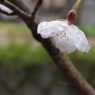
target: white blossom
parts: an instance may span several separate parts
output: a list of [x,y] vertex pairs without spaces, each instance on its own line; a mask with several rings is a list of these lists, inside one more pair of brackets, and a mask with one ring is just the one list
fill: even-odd
[[12,10],[1,4],[0,5],[0,9],[1,9],[9,13],[13,12],[12,11]]
[[41,22],[38,26],[38,28],[37,33],[41,35],[42,38],[47,38],[52,37],[52,38],[54,42],[56,47],[60,49],[62,52],[66,52],[69,53],[73,52],[77,49],[80,51],[84,52],[88,52],[90,50],[90,46],[87,40],[85,35],[77,26],[73,25],[74,24],[69,25],[67,20],[54,20],[56,21],[45,22]]

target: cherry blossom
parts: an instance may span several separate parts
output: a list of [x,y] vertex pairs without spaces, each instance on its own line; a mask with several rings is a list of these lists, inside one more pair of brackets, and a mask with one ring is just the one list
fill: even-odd
[[37,33],[41,35],[41,37],[45,39],[48,38],[52,38],[52,40],[55,46],[61,50],[63,52],[65,52],[70,53],[75,51],[76,49],[83,52],[88,52],[90,50],[90,46],[87,40],[85,35],[77,26],[73,25],[73,23],[75,19],[77,16],[77,15],[76,11],[79,5],[82,0],[78,0],[74,5],[73,9],[69,11],[69,12],[66,19],[64,20],[65,19],[58,20],[47,22],[46,21],[42,22],[39,24],[37,29]]
[[77,49],[80,51],[84,52],[88,52],[90,50],[90,46],[88,42],[84,33],[76,26],[72,24],[68,24],[68,21],[66,20],[54,20],[56,21],[45,22],[45,21],[40,23],[38,26],[38,28],[37,33],[41,35],[41,37],[45,39],[47,38],[51,38],[54,40],[52,40],[56,47],[60,49],[62,52],[66,52],[69,53],[73,52]]

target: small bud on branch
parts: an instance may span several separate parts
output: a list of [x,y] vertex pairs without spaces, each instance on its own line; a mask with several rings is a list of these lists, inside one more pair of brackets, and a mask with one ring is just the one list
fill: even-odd
[[74,21],[77,16],[77,12],[76,14],[77,9],[79,6],[82,0],[77,0],[72,9],[73,10],[70,10],[67,16],[68,23],[69,25],[73,24]]
[[73,9],[68,13],[67,18],[68,24],[71,25],[74,21],[77,15],[76,11]]

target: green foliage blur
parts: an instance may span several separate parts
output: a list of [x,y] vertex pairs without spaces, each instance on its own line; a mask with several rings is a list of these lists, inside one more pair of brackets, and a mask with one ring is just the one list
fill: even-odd
[[79,28],[88,36],[95,37],[95,25],[89,26],[83,26],[79,25]]
[[[8,37],[9,42],[6,44],[2,45],[2,43],[0,43],[0,64],[5,64],[9,66],[12,70],[16,71],[31,65],[35,66],[39,66],[45,64],[47,65],[48,64],[54,68],[57,74],[59,75],[56,76],[60,78],[58,78],[57,77],[57,81],[61,78],[60,75],[61,74],[58,74],[58,69],[53,62],[45,50],[42,46],[42,45],[35,41],[31,35],[30,31],[24,23],[6,23],[2,22],[1,24],[0,22],[0,32],[4,31],[3,32],[8,36],[4,36],[7,37]],[[83,53],[81,52],[76,50],[74,53],[68,54],[69,57],[77,68],[81,73],[88,81],[90,83],[95,87],[95,44],[92,44],[91,49],[89,52],[90,53]],[[95,30],[94,26],[88,28],[84,27],[79,27],[87,34],[88,38],[90,34],[90,39],[93,36],[95,36]],[[3,34],[1,33],[0,33],[1,36]],[[6,38],[2,39],[4,40]],[[92,32],[87,32],[90,31]]]

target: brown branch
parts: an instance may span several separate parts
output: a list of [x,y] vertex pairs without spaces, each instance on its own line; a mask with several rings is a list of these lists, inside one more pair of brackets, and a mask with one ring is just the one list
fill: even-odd
[[[65,76],[69,81],[70,83],[74,85],[73,88],[75,88],[80,94],[85,95],[95,95],[95,91],[94,90],[91,86],[81,75],[72,63],[65,54],[59,51],[52,43],[50,39],[46,39],[46,40],[41,38],[40,35],[37,34],[37,28],[38,22],[32,21],[33,22],[28,22],[28,19],[24,19],[23,16],[24,15],[19,14],[19,11],[18,13],[21,17],[25,21],[27,25],[31,30],[35,38],[36,39],[41,42],[51,57],[57,66],[58,66]],[[15,13],[17,10],[13,9]],[[19,0],[18,3],[19,5]],[[21,6],[24,7],[26,6]]]
[[37,12],[43,1],[44,0],[38,0],[38,1],[32,13],[32,19],[34,19]]
[[12,10],[18,15],[24,18],[24,19],[31,20],[31,15],[25,12],[18,7],[8,1],[5,1],[1,4],[3,4]]
[[[31,21],[35,19],[35,16],[39,8],[43,1],[44,0],[38,0],[38,1],[32,13],[33,14],[29,14],[25,12],[18,7],[8,1],[4,0],[1,0],[0,3],[4,4],[6,6],[12,10],[16,12],[15,13],[16,13],[22,17],[22,15],[24,19],[26,19],[31,20]],[[14,13],[8,13],[8,12],[1,10],[1,12],[7,15],[14,15]]]
[[[23,2],[26,0],[7,0],[9,1],[15,5],[18,5],[18,7],[28,13],[31,13],[32,11],[28,5],[26,6],[26,2]],[[23,7],[24,5],[25,7]],[[32,1],[33,0],[31,0],[31,1]],[[18,4],[18,2],[19,2],[19,3]]]

